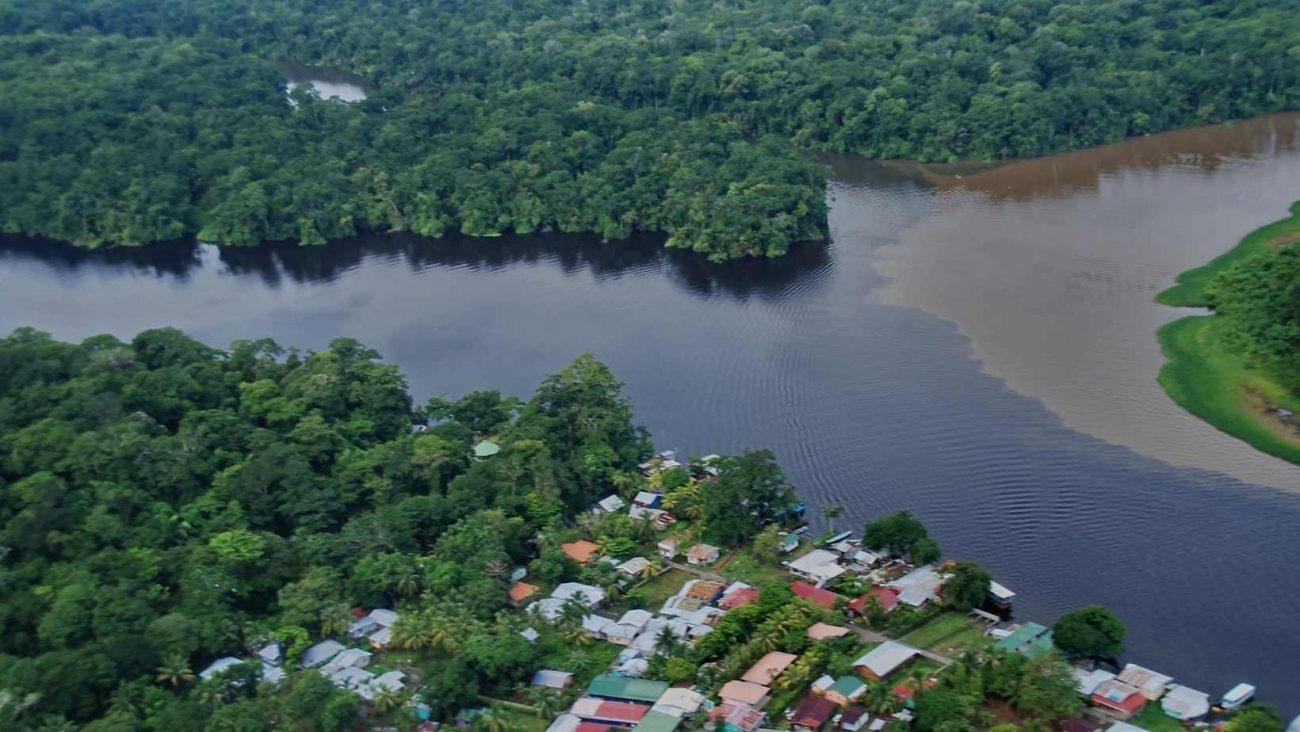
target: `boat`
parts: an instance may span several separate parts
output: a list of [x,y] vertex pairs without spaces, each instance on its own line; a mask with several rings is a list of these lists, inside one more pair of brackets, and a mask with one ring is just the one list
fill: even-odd
[[1300,732],[1300,715],[1297,715],[1291,722],[1287,728],[1287,732]]
[[1223,695],[1218,706],[1228,710],[1237,709],[1252,699],[1256,690],[1254,686],[1244,683],[1239,683]]

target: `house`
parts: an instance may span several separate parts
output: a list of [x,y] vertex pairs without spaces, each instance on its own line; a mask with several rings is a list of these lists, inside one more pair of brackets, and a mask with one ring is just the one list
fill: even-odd
[[360,668],[368,665],[372,655],[369,651],[353,648],[348,648],[338,653],[324,666],[319,670],[323,675],[330,676],[345,668],[356,667]]
[[606,598],[606,592],[600,587],[574,582],[568,582],[559,584],[552,592],[551,599],[556,599],[562,603],[572,599],[581,603],[584,607],[593,608],[602,604]]
[[766,654],[748,669],[740,678],[745,681],[757,684],[770,686],[787,668],[797,660],[798,655],[774,651]]
[[706,544],[696,544],[688,550],[686,556],[688,564],[696,566],[712,564],[718,560],[720,556],[720,551],[717,547]]
[[659,453],[646,462],[639,464],[639,468],[644,475],[648,477],[660,472],[663,472],[677,468],[682,467],[681,463],[675,460],[676,451],[664,451]]
[[758,708],[765,706],[769,700],[770,689],[764,685],[742,680],[733,680],[726,683],[718,694],[722,700]]
[[576,699],[570,709],[569,713],[585,721],[603,722],[623,726],[632,726],[639,722],[649,711],[650,707],[640,704],[589,697]]
[[1165,692],[1173,680],[1172,677],[1129,663],[1118,675],[1118,680],[1138,689],[1146,699],[1153,701],[1159,699]]
[[613,621],[605,617],[593,614],[588,614],[582,618],[581,625],[584,631],[593,637],[600,638],[604,638],[606,629],[617,624]]
[[516,606],[520,606],[527,600],[537,593],[539,588],[533,585],[520,581],[516,581],[510,587],[508,591],[508,596],[512,604]]
[[811,691],[817,694],[824,694],[827,689],[834,685],[835,679],[829,675],[824,674],[817,679],[813,681],[810,687]]
[[868,608],[873,597],[878,604],[883,614],[887,615],[893,611],[899,603],[899,590],[889,587],[874,587],[868,592],[851,601],[848,606],[849,613],[860,616],[866,616]]
[[568,687],[572,682],[573,678],[573,673],[548,669],[541,669],[534,673],[531,680],[531,686],[550,688],[558,691],[562,691]]
[[1161,700],[1161,706],[1166,715],[1181,721],[1197,720],[1207,714],[1210,708],[1210,702],[1207,694],[1182,685],[1173,685]]
[[679,718],[689,717],[694,714],[704,705],[706,698],[703,694],[688,688],[673,687],[666,690],[652,707],[652,711],[669,714]]
[[679,541],[675,538],[670,538],[658,542],[658,549],[661,556],[670,561],[676,558],[679,552]]
[[588,696],[607,699],[651,704],[657,701],[670,686],[666,682],[622,677],[609,674],[602,674],[593,679],[587,689]]
[[639,505],[633,505],[629,510],[628,515],[630,519],[638,521],[648,521],[656,524],[656,528],[663,529],[675,521],[668,512],[663,510]]
[[1113,716],[1121,720],[1129,719],[1142,710],[1149,700],[1137,688],[1125,683],[1117,678],[1103,683],[1098,686],[1090,698],[1093,705],[1106,710]]
[[870,569],[881,563],[882,559],[881,555],[868,550],[859,549],[852,554],[850,558],[853,563],[862,569]]
[[870,717],[865,708],[854,706],[844,710],[837,721],[838,728],[847,732],[858,732],[869,723]]
[[1100,685],[1116,678],[1115,674],[1099,669],[1089,671],[1073,667],[1072,672],[1076,681],[1076,688],[1081,695],[1089,697],[1095,692]]
[[830,720],[838,710],[837,706],[826,698],[814,695],[809,695],[799,704],[790,718],[790,722],[794,727],[812,730],[818,730]]
[[845,707],[860,697],[866,690],[866,684],[859,678],[852,676],[842,676],[823,692],[822,696],[840,707]]
[[595,513],[607,513],[612,514],[621,511],[626,505],[625,501],[615,494],[611,494],[597,502],[593,510]]
[[809,639],[816,641],[839,638],[847,635],[852,632],[847,628],[820,622],[816,622],[808,628],[806,634]]
[[681,721],[680,717],[665,713],[656,711],[652,708],[641,720],[637,725],[633,727],[634,732],[675,732]]
[[630,578],[636,579],[644,576],[653,566],[649,560],[643,557],[634,557],[616,566],[616,571]]
[[717,724],[721,723],[727,732],[754,732],[763,722],[766,716],[763,712],[748,705],[731,702],[725,702],[713,708],[709,715],[710,729],[715,729]]
[[837,601],[843,597],[828,590],[817,587],[802,581],[797,581],[791,584],[792,592],[798,597],[830,609],[835,609]]
[[1017,653],[1032,658],[1044,656],[1054,652],[1051,630],[1037,623],[1027,622],[1015,630],[1008,636],[999,640],[994,644],[994,648]]
[[899,590],[899,602],[914,607],[919,607],[938,598],[940,589],[945,579],[944,575],[940,573],[931,565],[924,565],[885,585]]
[[518,632],[520,636],[530,643],[534,643],[539,639],[540,635],[533,627],[527,627]]
[[649,508],[659,508],[664,498],[663,494],[649,491],[638,491],[632,501],[634,505]]
[[371,611],[368,616],[377,624],[382,627],[390,627],[396,623],[399,617],[398,613],[390,609],[376,608]]
[[643,609],[632,609],[627,611],[618,619],[617,624],[631,627],[639,632],[645,629],[655,617],[652,613]]
[[347,630],[348,637],[354,640],[358,640],[371,634],[377,631],[382,627],[372,618],[367,615],[351,623]]
[[338,687],[356,692],[368,700],[373,698],[373,693],[370,693],[370,686],[375,677],[374,674],[358,666],[350,666],[336,669],[327,675],[331,683]]
[[377,676],[371,681],[371,686],[376,692],[383,691],[397,692],[402,690],[405,686],[406,675],[400,671],[393,670]]
[[584,540],[578,540],[578,541],[563,543],[560,546],[562,552],[571,559],[580,564],[586,564],[593,560],[596,555],[598,555],[600,549],[598,545],[590,541]]
[[841,575],[847,570],[839,564],[839,557],[836,553],[822,549],[816,549],[790,562],[787,567],[790,572],[811,582],[818,587],[823,586]]
[[566,712],[556,717],[547,728],[546,732],[577,732],[582,722],[581,718]]
[[322,665],[331,659],[345,648],[340,642],[332,640],[326,640],[307,649],[303,654],[301,664],[303,668],[314,668]]
[[272,642],[265,645],[257,651],[258,658],[264,663],[277,666],[281,663],[283,654],[281,645],[277,642]]
[[383,650],[392,642],[393,627],[384,627],[372,634],[368,638],[369,644],[376,650]]
[[799,547],[800,541],[799,536],[792,532],[784,534],[780,543],[780,553],[785,554],[793,552]]
[[731,610],[758,601],[759,597],[758,589],[743,583],[737,582],[728,587],[718,601],[718,606],[724,610]]
[[853,668],[860,675],[872,681],[877,681],[881,680],[908,662],[915,656],[919,654],[919,650],[897,641],[889,640],[876,647],[853,662]]
[[715,601],[723,592],[726,587],[726,583],[709,580],[698,579],[689,581],[679,591],[680,596],[697,601],[701,606]]
[[199,673],[199,678],[206,681],[237,665],[243,663],[243,659],[228,656],[217,659]]
[[269,684],[274,687],[278,685],[287,679],[287,674],[282,668],[264,663],[261,665],[262,681]]

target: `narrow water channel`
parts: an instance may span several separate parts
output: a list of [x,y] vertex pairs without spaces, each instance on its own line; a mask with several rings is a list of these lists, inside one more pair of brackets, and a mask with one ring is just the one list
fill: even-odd
[[[1296,632],[1300,498],[1286,465],[1207,437],[1202,424],[1180,419],[1151,387],[1158,364],[1145,344],[1165,316],[1149,299],[1175,272],[1204,260],[1284,210],[1273,201],[1297,197],[1300,162],[1284,132],[1293,116],[1255,125],[1197,131],[1216,140],[1254,129],[1253,142],[1214,157],[1193,139],[1168,138],[1156,164],[1118,148],[1009,166],[957,183],[856,160],[837,163],[829,245],[798,247],[789,259],[713,266],[647,239],[605,244],[581,236],[428,241],[410,236],[369,236],[316,248],[220,249],[188,242],[139,250],[86,251],[48,242],[0,240],[0,333],[28,324],[71,340],[109,331],[125,338],[144,328],[173,324],[212,344],[269,335],[284,344],[320,348],[339,335],[359,338],[402,366],[418,398],[490,387],[526,396],[543,376],[586,350],[611,364],[660,446],[697,454],[771,446],[811,507],[832,501],[847,507],[846,525],[906,506],[919,513],[949,556],[978,560],[1019,593],[1018,615],[1049,623],[1061,612],[1093,601],[1111,606],[1129,624],[1129,657],[1216,696],[1243,679],[1292,714],[1300,711],[1300,635]],[[1193,443],[1186,460],[1162,450]],[[1124,143],[1146,151],[1150,139]]]

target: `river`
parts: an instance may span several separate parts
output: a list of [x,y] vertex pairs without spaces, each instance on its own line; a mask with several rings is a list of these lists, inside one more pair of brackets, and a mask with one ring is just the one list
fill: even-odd
[[1175,410],[1155,387],[1154,327],[1175,314],[1149,301],[1177,272],[1228,248],[1244,233],[1285,213],[1283,202],[1300,195],[1294,114],[1235,126],[1175,133],[955,178],[851,159],[835,161],[829,244],[797,247],[788,259],[709,266],[690,254],[662,250],[652,238],[606,244],[580,236],[430,241],[407,235],[369,236],[316,248],[221,249],[187,242],[138,250],[84,251],[65,245],[10,239],[0,242],[0,332],[29,324],[68,339],[174,324],[213,344],[269,335],[284,343],[320,349],[336,336],[358,337],[403,367],[418,398],[491,387],[522,395],[581,351],[590,351],[613,367],[659,446],[694,455],[771,446],[811,507],[834,501],[848,508],[843,526],[907,506],[922,517],[949,555],[979,561],[1017,592],[1017,614],[1050,624],[1060,612],[1094,601],[1113,607],[1129,626],[1128,656],[1216,696],[1244,679],[1292,714],[1300,711],[1300,643],[1296,615],[1300,586],[1300,498],[1293,468],[1242,447]]

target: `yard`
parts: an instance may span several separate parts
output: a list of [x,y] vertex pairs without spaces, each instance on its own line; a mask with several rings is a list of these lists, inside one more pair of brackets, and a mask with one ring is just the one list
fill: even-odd
[[778,559],[768,559],[755,555],[751,545],[744,546],[730,556],[730,561],[725,560],[717,572],[726,578],[738,580],[756,586],[762,583],[771,581],[787,583],[794,579],[780,562],[790,561],[806,554],[815,548],[811,542],[803,541],[798,548],[789,554],[783,555]]
[[911,645],[945,655],[954,655],[969,648],[987,645],[991,642],[984,634],[983,626],[961,613],[950,612],[943,614],[921,627],[903,637],[902,641]]
[[1140,713],[1130,720],[1131,724],[1153,732],[1181,732],[1185,729],[1180,722],[1165,714],[1158,703],[1149,703]]

